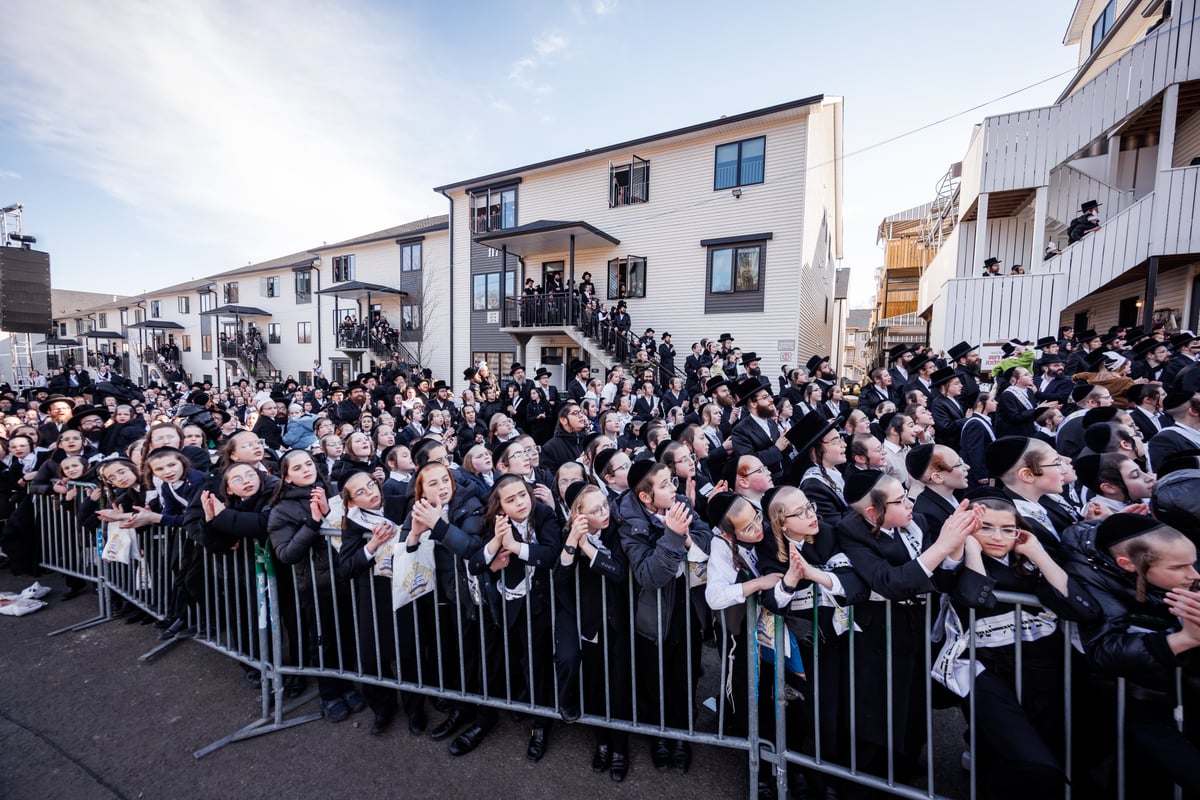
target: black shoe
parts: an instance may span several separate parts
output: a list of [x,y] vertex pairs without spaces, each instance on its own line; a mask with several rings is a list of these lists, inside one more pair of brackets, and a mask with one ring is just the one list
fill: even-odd
[[126,625],[131,625],[140,623],[146,618],[146,614],[140,610],[134,610],[124,621]]
[[307,684],[307,680],[304,676],[294,675],[284,677],[285,697],[288,699],[295,699],[300,697],[305,691]]
[[259,670],[255,669],[246,669],[244,672],[244,677],[247,683],[257,688],[261,686],[261,674]]
[[581,711],[577,708],[565,705],[561,705],[559,711],[560,716],[563,721],[569,724],[578,721],[581,716]]
[[453,709],[453,705],[451,701],[446,698],[438,698],[433,703],[433,708],[439,712],[446,713]]
[[410,733],[415,736],[419,736],[423,734],[427,727],[427,719],[423,706],[409,716],[408,728]]
[[343,693],[342,697],[351,713],[358,713],[362,711],[366,708],[366,704],[361,694],[356,689],[351,689]]
[[619,752],[613,752],[611,755],[611,768],[610,777],[613,782],[623,782],[627,774],[628,768],[628,758],[627,754]]
[[394,719],[395,713],[393,709],[387,711],[375,713],[373,722],[369,730],[369,734],[373,736],[378,736],[384,733],[390,726]]
[[350,715],[350,711],[345,701],[341,698],[330,700],[322,700],[322,713],[326,720],[333,723],[340,723],[346,721]]
[[671,762],[672,769],[679,774],[686,774],[690,766],[691,755],[690,746],[687,742],[679,741],[675,741],[672,749]]
[[531,762],[538,762],[545,754],[547,747],[547,732],[545,727],[540,725],[533,728],[527,749],[527,760]]
[[595,748],[593,754],[591,767],[593,772],[602,772],[608,769],[611,763],[611,756],[608,745],[598,744]]
[[653,766],[660,771],[664,770],[671,764],[672,756],[670,747],[666,739],[658,738],[653,741],[651,753]]
[[774,780],[764,779],[758,780],[758,797],[762,800],[774,800],[777,796],[777,788]]
[[170,623],[159,636],[159,639],[165,641],[173,638],[183,630],[186,624],[184,620],[176,618]]
[[487,734],[487,730],[476,723],[470,727],[452,741],[449,747],[449,753],[453,756],[460,756],[468,754],[480,744]]
[[86,587],[75,586],[68,589],[61,598],[64,601],[69,601],[79,596],[84,593]]
[[440,741],[451,736],[465,721],[461,710],[455,708],[444,721],[434,728],[431,734],[431,739],[435,741]]

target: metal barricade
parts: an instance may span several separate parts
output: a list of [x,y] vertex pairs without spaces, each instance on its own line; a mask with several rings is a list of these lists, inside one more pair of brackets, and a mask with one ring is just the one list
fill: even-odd
[[[620,735],[713,745],[746,754],[749,798],[759,797],[759,777],[772,772],[777,796],[787,797],[790,769],[907,798],[977,797],[981,756],[976,688],[980,655],[972,635],[964,652],[970,689],[952,702],[963,715],[935,716],[933,670],[943,624],[936,594],[914,601],[872,601],[870,611],[883,630],[858,628],[868,609],[854,605],[843,610],[843,635],[825,636],[830,609],[818,606],[796,617],[760,614],[753,595],[744,603],[744,623],[737,613],[717,615],[711,646],[701,645],[712,618],[690,587],[683,597],[663,589],[638,589],[631,577],[594,582],[585,595],[580,566],[562,576],[529,574],[522,590],[503,597],[484,566],[475,576],[458,555],[440,561],[427,593],[393,611],[391,577],[366,574],[344,579],[338,576],[340,537],[324,536],[294,565],[277,564],[268,544],[244,540],[224,554],[196,549],[189,563],[180,530],[156,527],[139,534],[141,561],[118,565],[98,562],[103,539],[78,527],[73,507],[56,497],[36,498],[45,567],[97,583],[102,598],[110,591],[158,618],[172,612],[170,586],[183,586],[182,609],[199,642],[258,672],[262,712],[256,721],[194,753],[198,759],[230,743],[319,719],[321,712],[290,715],[318,695],[336,696],[361,683],[369,705],[415,708],[429,696],[474,709],[476,719],[494,724],[496,711],[508,710],[544,720],[561,718]],[[1117,681],[1116,694],[1098,698],[1072,670],[1081,665],[1073,623],[1058,620],[1061,643],[1061,738],[1046,743],[1060,756],[1065,798],[1082,795],[1078,758],[1100,738],[1113,743],[1115,796],[1128,797],[1127,693],[1124,679]],[[937,726],[966,730],[967,782],[961,791],[945,792],[936,765],[959,761],[937,751]],[[1019,705],[1029,693],[1027,643],[1020,635],[1011,644],[1015,666],[1011,689]],[[1103,705],[1113,698],[1113,727],[1082,731],[1083,706]],[[283,686],[288,675],[314,678],[319,690],[287,704]],[[996,592],[997,601],[1015,605],[1015,618],[1042,605],[1032,596]],[[794,639],[805,664],[803,677],[790,673],[779,653]],[[921,741],[898,741],[904,727],[897,714],[920,714]],[[763,657],[758,634],[773,629],[776,656],[768,663]],[[595,635],[584,636],[585,618],[598,604],[601,623]],[[907,689],[920,683],[925,704],[911,708]],[[789,619],[810,621],[810,637],[789,627]],[[864,671],[881,652],[884,663],[881,675]],[[651,637],[637,610],[652,607]],[[872,732],[862,727],[878,709],[884,716]],[[963,630],[975,631],[976,615],[971,612]],[[1177,696],[1182,697],[1182,673],[1176,672]],[[711,690],[717,704],[699,699]]]
[[77,520],[78,498],[68,500],[57,494],[31,496],[29,500],[33,503],[33,519],[39,530],[41,553],[39,563],[40,567],[61,573],[71,579],[94,584],[99,607],[97,615],[79,623],[51,632],[51,636],[71,631],[83,630],[111,619],[111,594],[107,583],[103,578],[100,555],[104,544],[103,533],[83,530]]

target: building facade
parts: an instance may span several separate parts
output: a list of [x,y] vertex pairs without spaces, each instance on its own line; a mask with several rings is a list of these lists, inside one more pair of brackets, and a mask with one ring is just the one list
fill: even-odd
[[[1063,44],[1079,49],[1079,68],[1052,106],[988,117],[976,127],[962,161],[953,228],[920,278],[918,309],[929,325],[932,343],[1001,341],[1016,335],[1032,338],[1057,333],[1059,326],[1071,324],[1078,329],[1164,320],[1182,329],[1200,324],[1200,227],[1196,227],[1200,145],[1200,31],[1197,27],[1197,0],[1164,3],[1153,0],[1079,0],[1069,22]],[[1087,201],[1098,201],[1100,227],[1075,242],[1067,234]],[[1001,277],[984,277],[984,261],[999,258]],[[1044,260],[1048,245],[1062,253]],[[1009,274],[1018,263],[1026,274]]]

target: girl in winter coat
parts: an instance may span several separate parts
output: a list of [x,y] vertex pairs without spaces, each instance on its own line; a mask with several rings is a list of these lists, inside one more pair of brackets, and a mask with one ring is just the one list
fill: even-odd
[[[275,556],[281,563],[292,566],[294,584],[301,614],[297,629],[303,641],[305,661],[334,671],[354,662],[354,631],[350,617],[349,594],[344,583],[333,578],[330,561],[331,544],[322,533],[322,523],[330,513],[330,490],[307,451],[291,450],[280,460],[281,482],[272,499],[268,528]],[[320,675],[317,681],[324,717],[333,723],[345,721],[350,714],[365,709],[363,698],[348,680]]]
[[[433,597],[437,606],[438,632],[444,665],[463,664],[463,671],[448,665],[439,675],[433,667],[426,675],[433,675],[448,688],[478,694],[483,694],[483,670],[489,669],[488,686],[491,692],[503,684],[503,652],[499,636],[487,635],[487,657],[481,649],[480,625],[489,626],[484,605],[491,581],[477,577],[468,570],[468,563],[482,546],[480,536],[484,521],[483,503],[474,483],[457,484],[450,469],[440,461],[429,459],[413,478],[412,509],[400,535],[405,542],[416,541],[427,535],[435,542],[434,554],[436,587]],[[464,755],[477,747],[497,721],[497,712],[491,706],[452,702],[449,716],[433,729],[430,737],[439,742],[453,735],[464,725],[471,723],[450,745],[451,756]],[[433,647],[433,641],[422,636],[422,647]],[[435,448],[444,452],[441,444]]]
[[[258,602],[255,577],[255,544],[266,544],[268,540],[269,502],[279,482],[277,478],[263,474],[249,464],[232,464],[221,476],[217,490],[202,489],[198,497],[185,509],[183,527],[191,541],[201,548],[205,568],[185,574],[185,585],[194,597],[202,598],[197,626],[211,640],[237,643],[255,658],[260,656],[258,633],[251,629],[249,614],[226,614],[227,609],[255,609]],[[257,670],[245,666],[246,679],[257,684],[260,677]],[[227,628],[231,618],[237,619],[234,631]],[[205,571],[210,575],[206,590]]]
[[[627,585],[628,564],[620,544],[618,525],[606,497],[598,488],[578,480],[567,488],[564,499],[569,510],[569,530],[554,574],[556,607],[555,658],[562,716],[570,721],[582,714],[626,720],[631,719],[631,685],[628,590]],[[628,733],[597,726],[591,766],[594,772],[609,770],[613,782],[623,782],[628,768]]]
[[342,455],[331,467],[330,480],[335,487],[341,487],[352,473],[363,472],[370,474],[381,484],[386,477],[383,465],[374,452],[374,446],[370,434],[360,431],[356,431],[345,439],[345,449]]
[[[471,559],[471,571],[478,575],[493,572],[500,598],[499,617],[508,634],[509,657],[514,686],[508,687],[515,698],[545,706],[553,706],[553,684],[550,571],[561,551],[562,535],[552,507],[536,501],[525,479],[515,473],[498,478],[489,498],[483,533],[484,545]],[[547,745],[547,725],[540,717],[535,719],[527,751],[527,760],[538,761],[544,755]]]

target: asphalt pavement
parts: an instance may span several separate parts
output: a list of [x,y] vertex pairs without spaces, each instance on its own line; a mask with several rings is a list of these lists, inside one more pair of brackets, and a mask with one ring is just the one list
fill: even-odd
[[[623,785],[590,771],[592,736],[584,725],[553,724],[548,754],[537,765],[526,761],[527,725],[502,712],[501,722],[477,750],[461,759],[448,756],[446,743],[410,735],[402,716],[381,738],[367,735],[372,715],[367,710],[338,725],[319,720],[233,744],[197,761],[193,752],[258,719],[260,698],[235,662],[195,641],[183,641],[145,663],[137,658],[158,644],[156,627],[115,621],[49,638],[46,633],[94,617],[98,604],[90,593],[70,601],[61,600],[65,587],[60,576],[49,572],[38,579],[53,590],[46,608],[25,617],[0,617],[0,796],[3,800],[119,798],[311,797],[320,798],[359,796],[456,798],[479,796],[480,792],[531,799],[573,797],[657,798],[706,796],[745,797],[746,756],[723,748],[696,745],[689,774],[658,773],[650,766],[647,739],[632,738],[630,772]],[[964,774],[957,767],[962,721],[939,716],[938,792],[959,796]],[[33,580],[4,573],[0,578],[0,591],[20,591]],[[700,708],[696,724],[705,726],[709,712]],[[711,686],[701,683],[701,699],[713,693]],[[442,717],[430,708],[431,728]],[[315,699],[302,712],[318,711]]]

